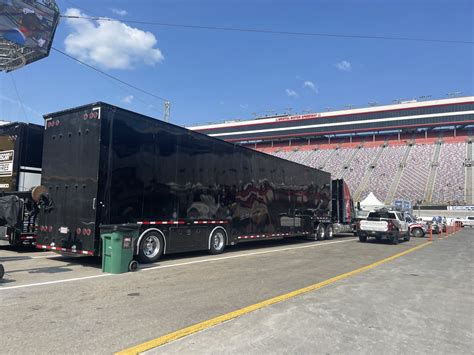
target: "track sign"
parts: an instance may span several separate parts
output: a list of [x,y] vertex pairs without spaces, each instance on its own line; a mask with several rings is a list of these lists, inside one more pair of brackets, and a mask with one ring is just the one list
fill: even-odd
[[13,166],[14,152],[13,150],[10,150],[6,151],[0,151],[0,176],[12,176],[13,172]]
[[0,70],[8,72],[19,68],[30,63],[48,56],[50,51],[55,31],[59,21],[59,9],[54,0],[0,0]]

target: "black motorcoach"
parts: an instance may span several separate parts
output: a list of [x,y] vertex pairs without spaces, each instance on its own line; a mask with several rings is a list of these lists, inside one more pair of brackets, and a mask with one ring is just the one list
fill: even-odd
[[36,202],[32,199],[31,190],[41,184],[42,151],[44,127],[39,125],[19,122],[12,122],[0,126],[0,239],[8,241],[12,244],[36,244],[36,231],[38,210]]
[[135,242],[135,253],[142,262],[155,262],[162,254],[198,250],[208,250],[212,253],[221,253],[226,246],[245,241],[301,236],[317,239],[332,235],[331,208],[331,177],[328,173],[252,150],[104,103],[97,103],[45,115],[42,185],[47,189],[51,209],[41,211],[37,247],[70,254],[100,255],[100,225],[134,223],[140,228],[139,237]]

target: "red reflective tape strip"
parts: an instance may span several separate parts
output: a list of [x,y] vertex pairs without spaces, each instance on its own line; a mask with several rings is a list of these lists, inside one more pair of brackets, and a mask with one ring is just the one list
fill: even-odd
[[67,252],[73,253],[77,253],[89,255],[94,255],[94,253],[90,251],[78,250],[68,249],[59,247],[55,247],[44,245],[36,244],[37,248],[39,248],[51,250]]
[[185,224],[185,221],[140,221],[136,223],[140,225],[166,225],[170,224],[179,225]]
[[206,220],[202,221],[195,221],[192,223],[197,224],[227,224],[228,222],[229,221],[217,220]]
[[[139,225],[167,225],[171,224],[176,225],[182,225],[186,224],[186,222],[182,220],[178,220],[180,221],[140,221],[136,223]],[[202,221],[194,221],[191,223],[196,224],[228,224],[228,221],[222,220],[204,220]]]

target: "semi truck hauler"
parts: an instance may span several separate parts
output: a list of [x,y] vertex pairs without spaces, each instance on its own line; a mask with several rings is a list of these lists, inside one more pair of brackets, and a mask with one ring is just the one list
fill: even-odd
[[348,185],[343,179],[332,180],[332,219],[334,231],[335,234],[342,233],[353,233],[355,230],[355,209]]
[[212,253],[222,253],[226,246],[248,241],[300,236],[321,239],[332,229],[331,214],[331,181],[329,173],[255,151],[107,104],[100,102],[93,104],[45,115],[45,126],[42,185],[47,189],[52,208],[47,211],[41,210],[38,243],[37,247],[69,254],[100,255],[100,224],[135,223],[139,228],[139,237],[134,243],[136,257],[143,262],[153,262],[163,254],[207,249]]
[[38,209],[30,191],[41,183],[42,152],[44,127],[38,125],[19,122],[15,122],[0,126],[0,239],[8,241],[12,244],[35,244]]

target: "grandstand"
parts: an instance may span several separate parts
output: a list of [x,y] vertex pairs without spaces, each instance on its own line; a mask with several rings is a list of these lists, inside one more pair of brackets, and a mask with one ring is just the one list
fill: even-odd
[[355,200],[360,201],[371,191],[381,200],[388,204],[399,198],[411,200],[415,204],[464,205],[473,203],[473,156],[474,96],[417,102],[413,100],[392,105],[299,115],[274,116],[244,121],[232,121],[188,128],[222,139],[251,147],[258,150],[330,172],[334,178],[344,178],[348,183]]

